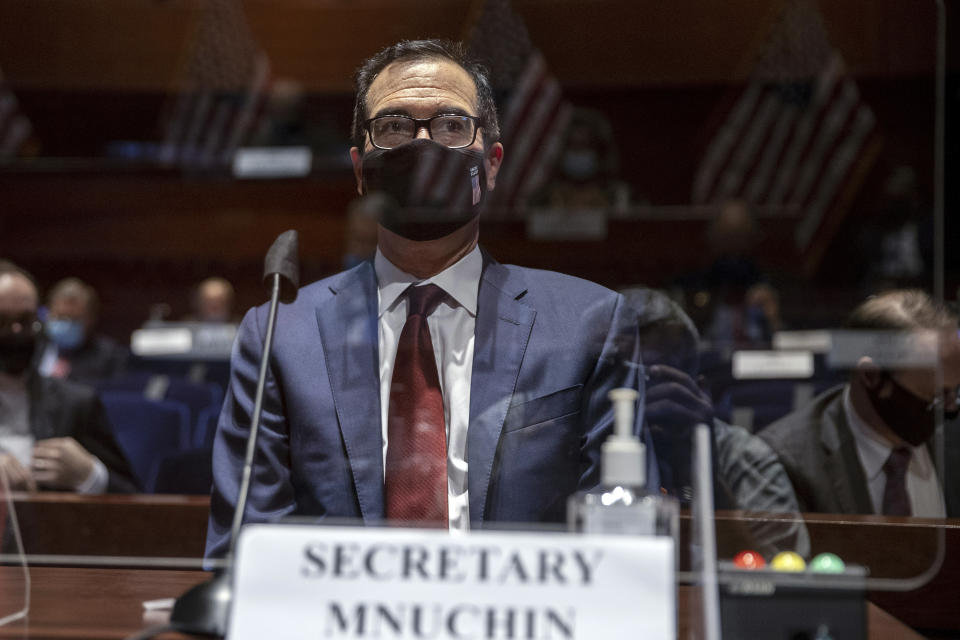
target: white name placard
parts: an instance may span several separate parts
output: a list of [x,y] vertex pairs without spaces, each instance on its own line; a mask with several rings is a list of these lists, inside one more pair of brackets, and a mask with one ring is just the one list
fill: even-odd
[[277,525],[249,525],[239,539],[228,638],[234,640],[273,638],[296,639],[417,639],[470,640],[542,639],[565,640],[675,639],[676,623],[673,540],[668,538],[500,532],[477,532],[459,536],[434,530]]
[[238,149],[235,154],[233,161],[233,173],[236,178],[273,178],[302,177],[310,174],[312,162],[312,150],[308,147],[250,147]]
[[732,372],[734,379],[810,378],[814,373],[814,361],[813,354],[808,351],[735,351],[732,358]]

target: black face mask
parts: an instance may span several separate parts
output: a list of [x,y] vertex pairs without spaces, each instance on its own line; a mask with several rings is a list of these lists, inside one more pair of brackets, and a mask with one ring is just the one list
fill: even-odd
[[486,179],[482,154],[474,150],[448,148],[429,139],[417,139],[390,150],[373,149],[365,153],[362,159],[363,194],[382,194],[387,199],[380,222],[385,228],[407,239],[420,241],[436,239],[448,235],[473,220],[480,212],[485,193]]
[[[918,446],[930,439],[936,429],[936,414],[930,402],[915,395],[901,385],[888,373],[882,373],[883,376],[875,386],[866,386],[867,393],[874,408],[882,420],[894,433],[912,446]],[[884,397],[879,396],[885,380],[889,381],[891,389],[890,393]],[[943,412],[945,420],[955,419],[958,414],[957,410]]]
[[37,336],[32,334],[24,335],[9,334],[0,336],[0,372],[16,376],[22,375],[32,365],[37,345]]

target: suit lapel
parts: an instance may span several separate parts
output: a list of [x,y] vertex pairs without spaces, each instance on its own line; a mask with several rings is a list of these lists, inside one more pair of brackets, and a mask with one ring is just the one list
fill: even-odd
[[485,264],[479,287],[470,398],[470,417],[468,435],[468,484],[470,517],[473,523],[484,522],[486,499],[501,431],[516,383],[536,314],[532,308],[518,301],[527,290],[522,282],[512,281],[510,272],[484,254]]
[[31,432],[36,440],[40,440],[58,436],[55,429],[53,416],[59,411],[62,404],[62,398],[54,386],[50,385],[37,373],[33,373],[28,379],[27,384],[29,407],[29,424]]
[[856,444],[846,418],[843,408],[842,391],[826,409],[821,434],[821,441],[827,454],[826,470],[829,475],[833,492],[838,505],[837,512],[849,513],[872,514],[874,510],[867,486],[866,478],[856,450]]
[[334,297],[317,308],[316,313],[333,398],[363,518],[367,522],[381,520],[384,515],[382,446],[379,376],[376,279],[372,264],[367,263],[351,272],[341,282],[329,287]]

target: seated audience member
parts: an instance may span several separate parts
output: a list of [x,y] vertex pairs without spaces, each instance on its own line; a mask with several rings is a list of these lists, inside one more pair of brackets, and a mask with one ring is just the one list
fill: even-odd
[[532,204],[539,208],[549,208],[577,213],[593,211],[600,211],[622,213],[629,203],[630,196],[628,186],[619,179],[619,155],[612,126],[606,115],[593,109],[575,108],[572,113],[553,172],[544,188],[532,196]]
[[85,493],[132,492],[137,489],[128,463],[116,442],[102,405],[93,389],[64,380],[42,377],[36,373],[35,364],[43,328],[37,317],[38,291],[31,275],[9,263],[0,263],[0,471],[4,472],[11,488],[15,490],[47,489]]
[[[693,427],[700,422],[712,427],[715,498],[715,508],[774,513],[796,514],[800,509],[785,469],[767,444],[741,427],[728,424],[714,417],[710,396],[695,382],[699,372],[698,333],[692,321],[680,307],[663,293],[642,287],[629,289],[622,292],[630,305],[637,310],[643,362],[647,373],[645,417],[653,439],[663,485],[687,501],[691,496],[691,451]],[[793,550],[805,555],[809,552],[809,537],[805,527],[799,520],[753,520],[748,526],[752,541],[761,552],[768,554],[783,550]]]
[[752,206],[744,200],[730,199],[721,204],[707,231],[706,241],[712,258],[711,264],[705,269],[683,277],[681,281],[685,287],[694,291],[693,300],[700,309],[704,337],[715,349],[726,351],[737,348],[768,347],[773,334],[782,327],[777,290],[770,284],[770,277],[759,261],[758,249],[763,239]]
[[848,321],[849,330],[882,331],[912,339],[908,357],[917,358],[921,349],[939,353],[939,373],[934,366],[890,363],[890,357],[876,351],[862,353],[847,383],[822,393],[809,404],[765,428],[759,435],[775,450],[789,473],[803,511],[944,517],[959,515],[952,488],[944,495],[929,447],[936,424],[938,404],[947,420],[957,416],[957,392],[960,385],[960,347],[956,317],[920,290],[895,290],[867,300],[854,311]]
[[40,374],[47,376],[82,381],[107,379],[122,374],[127,360],[127,351],[111,339],[94,332],[98,316],[99,306],[98,296],[93,288],[77,278],[67,278],[56,284],[48,294],[48,316],[44,326],[48,340],[40,362]]
[[218,277],[212,277],[204,280],[198,285],[193,300],[193,315],[189,320],[211,323],[230,323],[237,321],[233,314],[234,294],[234,289],[228,280]]

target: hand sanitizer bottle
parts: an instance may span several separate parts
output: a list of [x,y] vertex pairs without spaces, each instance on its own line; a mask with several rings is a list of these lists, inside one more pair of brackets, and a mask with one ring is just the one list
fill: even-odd
[[679,510],[677,501],[673,497],[647,492],[646,487],[646,455],[644,445],[634,433],[634,407],[638,397],[637,390],[626,388],[610,390],[609,397],[614,406],[614,432],[603,444],[601,450],[601,485],[594,490],[574,494],[568,501],[568,523],[571,530],[589,533],[671,536],[675,539],[678,532]]

